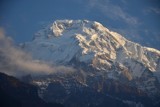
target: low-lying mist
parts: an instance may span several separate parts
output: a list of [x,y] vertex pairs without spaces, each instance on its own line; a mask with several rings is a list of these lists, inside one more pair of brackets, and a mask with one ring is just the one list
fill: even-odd
[[33,59],[31,55],[20,48],[14,44],[12,38],[6,36],[3,29],[1,27],[0,30],[0,72],[2,72],[10,75],[17,76],[21,76],[30,74],[33,75],[46,75],[55,73],[60,72],[66,73],[70,73],[75,71],[74,68],[70,67],[62,66],[54,66],[53,64],[46,62],[38,60]]

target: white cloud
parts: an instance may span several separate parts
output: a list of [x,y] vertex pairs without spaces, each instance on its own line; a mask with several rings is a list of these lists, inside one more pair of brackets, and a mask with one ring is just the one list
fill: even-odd
[[64,71],[64,73],[73,72],[74,70],[73,68],[62,66],[54,66],[48,63],[37,60],[33,60],[30,54],[27,53],[23,51],[19,48],[14,46],[14,45],[11,38],[5,36],[3,31],[4,30],[0,29],[0,72],[4,72],[11,75],[24,75],[29,74],[36,75],[49,74],[53,73],[60,72]]
[[144,12],[145,14],[154,13],[158,15],[160,15],[160,8],[154,7],[150,7],[144,10]]
[[110,19],[117,20],[122,20],[128,24],[135,25],[139,24],[138,23],[138,19],[137,18],[130,15],[123,10],[122,7],[121,7],[118,5],[114,5],[114,4],[109,1],[111,0],[106,0],[102,2],[102,0],[89,0],[89,8],[87,9],[91,9],[95,8],[99,10],[101,12],[106,16],[110,18]]

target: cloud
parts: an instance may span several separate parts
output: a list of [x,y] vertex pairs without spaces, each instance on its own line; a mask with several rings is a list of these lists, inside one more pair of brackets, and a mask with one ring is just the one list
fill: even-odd
[[150,7],[148,8],[143,11],[145,14],[154,13],[158,15],[160,15],[160,8],[154,7]]
[[127,5],[128,4],[128,0],[120,0],[123,4]]
[[130,15],[123,10],[122,7],[121,7],[118,5],[116,5],[112,3],[111,2],[110,0],[106,0],[105,2],[103,1],[102,3],[102,0],[89,0],[90,10],[94,8],[98,9],[98,10],[108,17],[113,20],[122,20],[128,24],[135,25],[139,24],[138,23],[138,19],[137,18]]
[[48,63],[41,61],[37,60],[33,60],[30,54],[21,50],[21,49],[15,46],[11,38],[5,36],[3,31],[1,27],[0,32],[0,72],[2,72],[7,73],[7,74],[16,76],[29,74],[36,75],[50,74],[54,73],[61,72],[63,71],[64,73],[73,72],[74,70],[73,68],[64,66],[54,66]]

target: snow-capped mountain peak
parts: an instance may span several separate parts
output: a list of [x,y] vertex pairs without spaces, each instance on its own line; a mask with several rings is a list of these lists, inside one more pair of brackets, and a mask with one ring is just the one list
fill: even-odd
[[131,76],[136,77],[140,77],[143,72],[144,67],[147,68],[152,71],[157,71],[158,67],[157,68],[158,63],[157,63],[160,56],[160,51],[142,46],[136,43],[129,41],[126,39],[121,35],[115,32],[111,31],[98,22],[85,20],[57,20],[52,24],[36,33],[35,38],[32,42],[28,43],[26,43],[26,47],[25,48],[32,51],[34,56],[39,59],[52,61],[56,63],[66,63],[70,62],[73,58],[77,59],[77,61],[92,65],[92,66],[98,70],[102,70],[109,71],[109,69],[116,63],[124,65],[122,66],[127,68],[129,67],[133,75]]
[[[117,81],[121,84],[120,87],[124,85],[124,90],[122,91],[127,90],[132,93],[132,91],[138,95],[143,95],[143,93],[151,98],[159,98],[160,94],[160,51],[152,48],[144,47],[139,44],[130,41],[125,38],[121,35],[115,32],[111,31],[98,22],[85,20],[58,20],[49,25],[35,34],[33,41],[25,43],[22,48],[32,53],[34,59],[36,59],[48,61],[52,63],[57,64],[74,67],[77,71],[74,75],[61,77],[57,76],[42,78],[42,80],[36,80],[32,81],[40,87],[40,94],[43,98],[44,96],[48,97],[50,101],[54,96],[55,93],[52,90],[52,83],[58,83],[60,87],[64,87],[64,92],[67,93],[67,98],[69,98],[70,94],[74,94],[75,91],[79,90],[80,92],[84,91],[85,93],[86,88],[93,90],[97,90],[97,93],[104,92],[106,96],[106,87],[110,87],[108,81],[113,80],[113,87],[116,87],[117,91]],[[129,90],[125,87],[133,87],[138,90],[136,92],[134,89]],[[64,100],[57,100],[61,102],[68,100],[62,98]],[[49,97],[51,92],[53,96]]]

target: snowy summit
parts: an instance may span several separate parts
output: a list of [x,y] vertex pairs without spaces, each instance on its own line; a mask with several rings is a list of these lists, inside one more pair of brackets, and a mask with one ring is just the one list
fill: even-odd
[[101,24],[95,21],[81,20],[57,20],[52,24],[36,33],[33,41],[25,44],[26,45],[25,49],[33,51],[32,52],[34,57],[39,59],[53,61],[53,62],[61,64],[61,63],[65,64],[70,62],[73,58],[80,62],[84,63],[89,64],[98,70],[110,71],[109,70],[113,64],[117,64],[121,67],[126,68],[130,67],[131,68],[133,77],[140,77],[143,72],[144,67],[148,68],[151,72],[159,71],[158,66],[158,60],[160,57],[160,51],[151,48],[143,47],[139,44],[130,41],[126,39],[121,35],[108,29]]
[[[75,91],[73,90],[81,90],[80,93],[87,89],[91,91],[96,90],[99,94],[102,93],[106,94],[106,88],[110,86],[108,81],[113,80],[110,84],[114,86],[112,87],[117,87],[116,90],[122,90],[127,96],[126,88],[132,96],[132,92],[137,96],[145,95],[150,98],[159,98],[160,94],[160,51],[152,48],[144,47],[139,44],[130,41],[125,38],[121,35],[115,32],[111,31],[98,22],[85,20],[58,20],[49,25],[35,34],[33,41],[25,43],[22,48],[32,53],[33,58],[50,62],[59,65],[70,66],[78,70],[76,73],[68,77],[67,76],[61,77],[54,76],[52,77],[47,77],[32,81],[40,87],[40,95],[43,99],[48,98],[49,101],[56,97],[54,95],[54,91],[48,90],[53,83],[58,83],[55,81],[59,81],[60,87],[64,87],[67,98],[69,98]],[[62,100],[55,99],[59,102],[69,101],[62,97]],[[89,101],[86,99],[89,103],[93,103],[96,101]],[[121,85],[118,89],[117,84]],[[49,96],[51,92],[53,95]],[[134,88],[137,90],[136,92]]]

